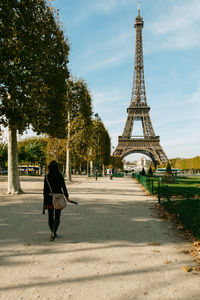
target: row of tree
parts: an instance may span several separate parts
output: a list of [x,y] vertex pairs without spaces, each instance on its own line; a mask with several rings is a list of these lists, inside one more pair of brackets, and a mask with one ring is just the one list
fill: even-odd
[[[89,169],[89,163],[90,165],[90,171],[93,172],[96,166],[96,158],[98,158],[98,169],[102,171],[106,167],[113,167],[117,164],[117,160],[113,161],[113,157],[110,157],[110,138],[107,131],[102,123],[100,121],[97,125],[95,121],[91,122],[94,130],[91,130],[91,134],[85,142],[87,145],[86,150],[78,152],[77,149],[81,141],[77,140],[78,144],[76,148],[75,140],[72,135],[70,137],[73,141],[72,148],[76,149],[76,151],[70,150],[71,156],[71,165],[73,169],[82,169],[80,168]],[[18,142],[18,161],[20,165],[31,166],[38,166],[46,168],[51,160],[57,160],[61,170],[66,171],[66,139],[61,139],[50,137],[33,137],[22,140]],[[0,143],[0,166],[3,170],[7,168],[7,144],[4,143]],[[97,146],[97,141],[98,143],[98,149]]]
[[[176,168],[182,171],[192,171],[194,173],[200,172],[200,156],[195,156],[197,157],[189,158],[173,158],[169,160],[170,164],[172,168]],[[164,168],[167,166],[165,165],[161,165],[159,166]]]
[[200,156],[196,156],[196,157],[186,159],[180,158],[175,158],[170,160],[172,168],[177,168],[181,170],[182,171],[190,171],[188,170],[195,172],[193,173],[200,172]]
[[[51,158],[56,158],[59,145],[64,145],[67,157],[67,169],[70,177],[70,153],[81,160],[94,159],[94,148],[97,132],[103,146],[98,149],[102,154],[102,163],[105,164],[106,156],[110,156],[110,138],[102,123],[103,122],[92,121],[92,105],[91,96],[86,83],[82,80],[75,79],[71,76],[68,68],[69,42],[65,37],[59,23],[58,16],[45,0],[5,0],[0,3],[0,7],[2,19],[1,24],[0,53],[1,74],[0,79],[0,124],[8,127],[8,193],[12,194],[21,192],[18,170],[17,131],[21,134],[30,127],[38,134],[42,134],[51,137],[47,144],[47,149]],[[37,143],[33,143],[26,155],[31,160],[33,155],[41,163],[43,159],[41,148],[37,150]],[[6,158],[4,153],[7,146],[3,144],[1,157],[2,161]],[[19,160],[25,153],[25,146],[19,151]]]

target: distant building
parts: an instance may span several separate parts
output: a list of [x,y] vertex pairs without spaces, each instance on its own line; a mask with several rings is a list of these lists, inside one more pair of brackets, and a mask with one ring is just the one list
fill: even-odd
[[124,161],[124,163],[123,167],[126,172],[126,170],[129,171],[133,171],[138,172],[142,171],[143,168],[147,171],[149,167],[149,166],[152,162],[152,161],[145,158],[146,157],[141,157],[139,160],[131,162],[128,161]]
[[148,160],[144,157],[140,157],[142,158],[137,161],[137,166],[146,167],[147,167],[153,162],[150,160]]

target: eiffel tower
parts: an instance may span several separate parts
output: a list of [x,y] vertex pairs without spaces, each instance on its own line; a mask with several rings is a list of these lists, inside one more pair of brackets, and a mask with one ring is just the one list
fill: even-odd
[[[134,26],[136,30],[135,60],[134,69],[133,84],[131,100],[130,106],[126,109],[128,114],[124,130],[122,136],[118,136],[118,144],[113,154],[116,156],[119,156],[123,158],[130,154],[135,153],[142,153],[150,157],[153,162],[155,166],[161,164],[166,163],[168,159],[160,144],[160,137],[156,136],[152,125],[149,112],[151,108],[147,105],[146,96],[144,74],[143,46],[142,37],[143,19],[140,15],[140,3],[138,0],[138,15],[135,20]],[[142,121],[143,136],[131,136],[134,129],[134,121]]]

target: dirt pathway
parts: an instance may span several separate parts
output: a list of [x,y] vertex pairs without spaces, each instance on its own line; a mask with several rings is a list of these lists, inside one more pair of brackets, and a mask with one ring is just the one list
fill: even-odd
[[[156,199],[146,196],[137,183],[129,178],[115,179],[111,180],[102,178],[97,180],[78,177],[68,188],[72,200],[79,201],[79,206],[69,205],[62,213],[58,239],[53,242],[49,241],[49,230],[47,224],[47,214],[42,216],[42,179],[34,178],[22,178],[22,184],[25,194],[12,197],[0,196],[0,299],[5,300],[10,299],[33,300],[37,299],[52,300],[102,300],[167,299],[180,299],[185,300],[200,299],[200,274],[188,273],[181,270],[182,266],[190,266],[195,265],[192,257],[183,253],[184,248],[188,245],[187,241],[180,237],[172,224],[161,220],[153,208]],[[0,186],[2,191],[5,183],[1,181]],[[159,242],[160,246],[152,245]]]

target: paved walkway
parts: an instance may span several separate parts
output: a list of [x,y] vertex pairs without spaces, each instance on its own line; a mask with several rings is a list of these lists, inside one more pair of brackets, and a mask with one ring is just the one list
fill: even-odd
[[[193,258],[188,254],[184,254],[183,250],[188,246],[187,241],[180,237],[177,231],[172,224],[161,220],[153,208],[156,199],[146,196],[137,183],[131,178],[112,179],[100,178],[97,182],[93,179],[77,177],[74,183],[68,186],[71,199],[79,202],[79,206],[69,205],[62,213],[58,239],[53,242],[49,242],[49,232],[47,224],[47,214],[42,216],[42,192],[43,180],[39,178],[24,177],[21,182],[25,194],[12,197],[0,196],[0,289],[0,299],[4,300],[11,299],[31,300],[40,299],[65,300],[69,299],[78,300],[105,300],[164,299],[185,300],[200,299],[200,275],[183,271],[182,266],[194,266]],[[2,190],[5,182],[0,182]],[[157,246],[152,243],[161,244]]]

